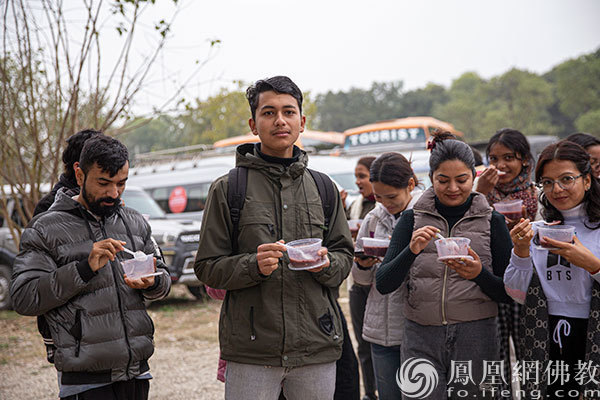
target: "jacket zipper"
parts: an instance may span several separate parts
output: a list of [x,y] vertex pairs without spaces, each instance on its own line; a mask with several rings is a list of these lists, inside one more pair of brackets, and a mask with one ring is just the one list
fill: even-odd
[[[275,196],[276,205],[274,203],[275,213],[275,222],[276,224],[275,229],[278,235],[278,239],[283,239],[283,210],[281,198],[282,194],[282,186],[279,180],[276,185],[278,190],[278,196]],[[280,283],[281,291],[281,306],[282,326],[283,336],[281,346],[281,354],[285,354],[286,342],[286,327],[285,314],[284,303],[285,305],[284,296],[284,280],[283,276],[285,269],[280,267],[281,275]],[[279,222],[278,219],[278,215],[279,217]]]
[[79,334],[77,338],[76,337],[76,342],[75,357],[79,357],[81,341],[82,326],[81,325],[81,310],[77,308],[76,313],[76,318],[75,316],[76,324],[79,329]]
[[250,308],[250,316],[251,334],[250,339],[251,341],[255,341],[256,339],[256,333],[254,323],[254,308],[252,305]]
[[[131,379],[129,372],[132,356],[131,345],[128,336],[127,330],[121,298],[118,280],[115,274],[115,269],[112,260],[110,263],[112,276],[115,283],[115,287],[120,314],[121,319],[124,331],[125,340],[127,345],[128,355],[128,360],[126,370],[125,372],[128,379]],[[103,236],[106,240],[108,238],[103,221],[100,221],[100,225]]]

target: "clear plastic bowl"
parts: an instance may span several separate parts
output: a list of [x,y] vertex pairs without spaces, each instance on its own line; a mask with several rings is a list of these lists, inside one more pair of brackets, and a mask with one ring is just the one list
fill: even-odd
[[390,243],[389,239],[368,238],[364,237],[366,238],[362,238],[363,250],[365,255],[377,257],[385,257],[388,248]]
[[123,269],[128,278],[135,279],[143,277],[155,275],[154,266],[153,255],[147,255],[143,260],[134,258],[126,260],[121,262]]
[[472,258],[468,253],[469,243],[470,245],[470,239],[461,237],[451,237],[449,238],[439,239],[434,242],[436,246],[438,255],[438,260],[442,261],[451,259],[464,258]]
[[568,225],[555,225],[551,226],[543,225],[545,226],[540,225],[538,228],[538,232],[540,244],[541,248],[549,250],[556,249],[548,245],[545,245],[545,241],[541,238],[546,237],[559,241],[569,243],[573,242],[573,236],[575,233],[575,227]]
[[352,220],[348,220],[348,225],[350,230],[353,234],[357,233],[363,221],[362,219],[350,219]]
[[522,213],[522,209],[523,201],[519,199],[512,200],[499,202],[493,204],[495,210],[502,214],[507,218],[511,220],[518,220],[523,217]]
[[317,254],[322,246],[322,240],[315,238],[309,238],[305,239],[300,239],[285,244],[290,262],[288,266],[291,270],[304,270],[314,268],[323,265],[326,261],[326,257],[322,257]]

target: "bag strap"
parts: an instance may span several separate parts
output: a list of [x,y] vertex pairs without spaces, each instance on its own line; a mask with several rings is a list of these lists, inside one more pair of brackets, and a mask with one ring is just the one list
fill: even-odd
[[232,240],[232,246],[234,254],[238,252],[238,236],[240,215],[244,205],[247,186],[248,169],[245,167],[236,167],[229,170],[228,181],[228,186],[227,199],[231,220],[233,225]]
[[324,216],[325,222],[324,227],[326,231],[329,229],[329,225],[333,212],[335,208],[335,196],[333,182],[329,176],[321,172],[310,169],[308,169],[316,184],[321,200]]
[[[232,246],[234,254],[238,252],[238,237],[240,216],[244,205],[246,195],[248,171],[247,167],[235,167],[229,171],[228,180],[227,202],[233,227],[232,234]],[[333,181],[326,174],[310,169],[308,169],[317,187],[323,210],[325,222],[324,227],[325,231],[328,231],[336,200]]]

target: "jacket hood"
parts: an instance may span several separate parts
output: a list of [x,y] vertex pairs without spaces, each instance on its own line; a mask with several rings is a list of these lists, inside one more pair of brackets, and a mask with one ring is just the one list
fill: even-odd
[[247,143],[237,147],[236,152],[236,166],[251,169],[262,170],[268,176],[279,177],[287,171],[293,179],[298,177],[303,174],[308,164],[308,156],[306,152],[300,149],[298,149],[300,153],[298,161],[293,163],[287,168],[282,165],[269,162],[261,158],[256,151],[254,143]]
[[57,191],[56,196],[54,202],[48,211],[69,211],[77,209],[82,205],[71,197],[79,194],[79,190],[71,189],[66,187],[62,187]]

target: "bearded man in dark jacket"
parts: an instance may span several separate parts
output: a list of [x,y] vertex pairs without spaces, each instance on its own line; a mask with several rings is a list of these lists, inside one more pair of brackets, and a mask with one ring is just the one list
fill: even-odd
[[[58,189],[65,188],[79,191],[79,187],[75,175],[75,167],[79,162],[81,151],[86,140],[97,135],[101,135],[102,132],[91,129],[87,129],[78,132],[67,139],[67,146],[62,154],[62,159],[64,168],[64,172],[59,176],[59,180],[54,186],[49,193],[44,196],[36,205],[33,215],[34,217],[39,214],[48,210],[54,202]],[[50,329],[43,316],[38,316],[37,319],[38,330],[43,338],[47,354],[47,358],[50,363],[54,363],[54,357],[55,347],[52,340]]]
[[135,278],[124,275],[122,262],[131,257],[123,252],[125,246],[134,251],[140,250],[147,254],[154,254],[155,248],[148,223],[137,211],[122,206],[120,197],[125,187],[129,168],[127,148],[117,140],[101,134],[86,141],[75,174],[81,192],[60,189],[50,209],[34,218],[23,232],[20,245],[20,252],[14,263],[11,293],[15,310],[22,315],[43,315],[48,323],[56,351],[53,362],[59,374],[60,399],[147,399],[150,379],[148,360],[154,351],[153,340],[154,326],[144,306],[144,299],[158,299],[167,295],[171,286],[167,268],[160,262],[154,261],[158,275]]

